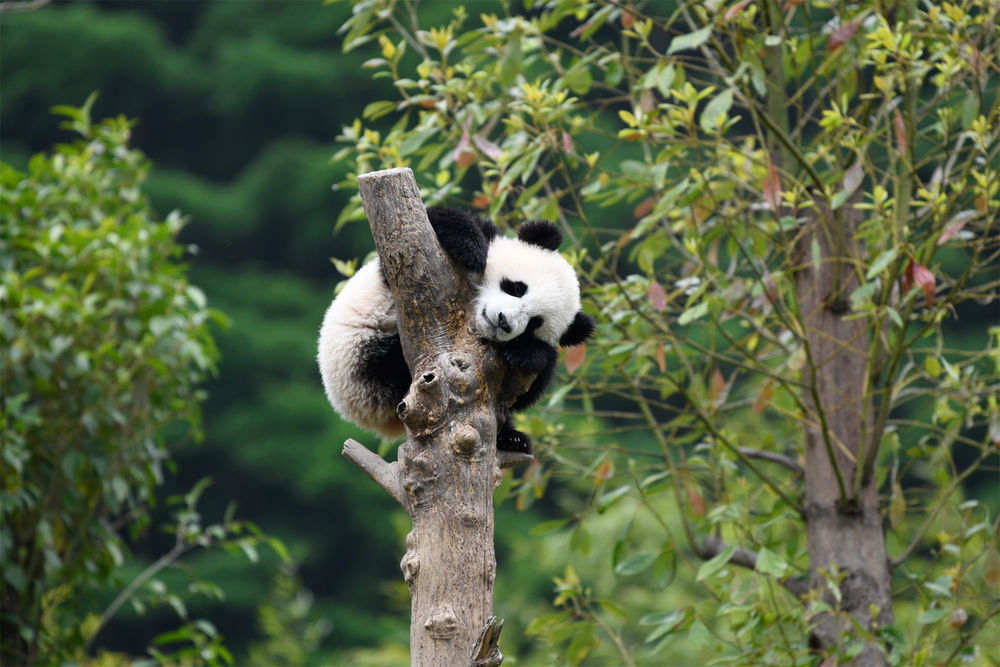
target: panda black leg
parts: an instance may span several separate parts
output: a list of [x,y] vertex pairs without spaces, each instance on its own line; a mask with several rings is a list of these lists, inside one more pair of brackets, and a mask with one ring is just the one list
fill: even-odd
[[509,421],[500,426],[497,436],[497,449],[501,451],[506,451],[533,455],[533,446],[530,437],[514,428]]

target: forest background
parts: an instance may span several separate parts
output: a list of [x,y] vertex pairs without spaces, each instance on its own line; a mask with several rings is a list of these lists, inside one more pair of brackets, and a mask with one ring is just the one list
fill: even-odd
[[[350,16],[350,4],[322,5],[310,2],[55,2],[31,13],[5,15],[0,24],[0,159],[22,169],[32,154],[71,138],[48,110],[58,104],[81,104],[95,90],[94,119],[119,114],[138,119],[132,140],[154,163],[145,188],[161,215],[177,208],[191,218],[180,239],[199,248],[188,259],[191,279],[231,321],[217,336],[222,359],[204,408],[204,442],[176,446],[177,473],[168,479],[162,494],[184,493],[206,475],[213,480],[200,501],[205,516],[221,516],[232,499],[238,503],[238,513],[284,541],[296,565],[292,572],[264,549],[257,564],[225,552],[194,552],[184,563],[226,591],[224,601],[189,600],[192,613],[210,618],[240,661],[257,650],[281,651],[279,634],[305,651],[285,653],[301,662],[396,659],[405,652],[408,630],[408,594],[397,570],[408,519],[381,491],[339,457],[340,444],[348,437],[370,438],[336,419],[322,395],[314,360],[317,325],[340,277],[329,260],[362,257],[374,247],[365,225],[334,226],[354,193],[330,187],[347,177],[349,164],[332,162],[336,139],[372,101],[393,97],[391,81],[373,78],[361,65],[385,49],[374,42],[345,54],[338,30]],[[503,649],[528,661],[533,649],[523,630],[551,610],[554,577],[565,577],[564,546],[581,534],[541,535],[562,522],[557,481],[539,501],[526,492],[497,505],[497,614],[507,619]],[[100,635],[97,647],[140,656],[156,634],[177,622],[171,609],[158,608],[138,617],[127,606]],[[153,530],[134,544],[133,574],[169,548],[170,537]],[[967,481],[967,495],[981,499],[995,516],[999,500],[995,476],[979,475]],[[424,3],[419,11],[425,25],[447,24],[457,3]],[[968,328],[985,330],[990,313],[972,311]],[[623,228],[633,222],[630,207],[620,219]],[[371,654],[356,647],[382,646]]]

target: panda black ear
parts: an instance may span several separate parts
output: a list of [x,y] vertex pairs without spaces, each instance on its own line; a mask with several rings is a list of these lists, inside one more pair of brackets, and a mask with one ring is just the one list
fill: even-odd
[[584,342],[595,330],[595,319],[579,310],[567,330],[560,339],[560,345],[565,346],[570,346],[577,345]]
[[553,223],[542,220],[534,220],[522,224],[518,230],[517,236],[523,242],[536,245],[548,250],[557,250],[562,242],[562,235],[559,229]]

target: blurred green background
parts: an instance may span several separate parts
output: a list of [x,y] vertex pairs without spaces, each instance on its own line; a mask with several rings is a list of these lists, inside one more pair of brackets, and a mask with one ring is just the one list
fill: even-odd
[[[227,314],[232,326],[217,335],[223,358],[204,410],[205,442],[180,444],[174,450],[178,468],[162,494],[183,493],[205,475],[214,479],[202,502],[206,520],[218,519],[231,499],[238,504],[237,514],[283,540],[298,564],[297,576],[315,599],[308,617],[330,623],[321,651],[398,641],[407,645],[409,598],[398,568],[409,521],[393,501],[339,454],[347,436],[375,445],[373,437],[342,423],[325,401],[314,359],[319,323],[340,278],[329,259],[362,257],[374,247],[366,225],[352,223],[334,234],[334,223],[350,194],[333,190],[347,167],[330,165],[336,135],[372,100],[385,97],[389,81],[374,81],[360,65],[372,53],[343,53],[337,30],[350,14],[350,5],[322,6],[321,2],[176,2],[145,0],[138,2],[53,2],[32,13],[4,13],[0,27],[0,159],[22,169],[30,156],[70,137],[49,110],[56,104],[80,105],[92,91],[99,91],[93,118],[122,114],[138,120],[133,141],[154,163],[146,188],[159,215],[178,208],[191,218],[180,239],[199,249],[189,257],[191,281],[204,289],[211,305]],[[213,551],[186,559],[201,576],[223,586],[226,601],[194,610],[213,620],[238,659],[261,634],[256,610],[273,588],[278,559],[268,552],[255,567],[239,556]],[[169,610],[155,610],[140,619],[127,606],[100,636],[99,647],[142,655],[155,633],[177,624]],[[538,520],[513,511],[508,503],[498,524],[498,558],[503,569],[510,539]],[[133,546],[138,560],[148,562],[167,550],[172,538],[153,529]],[[549,576],[537,574],[518,581],[547,597]],[[426,11],[448,16],[453,3],[428,4]]]

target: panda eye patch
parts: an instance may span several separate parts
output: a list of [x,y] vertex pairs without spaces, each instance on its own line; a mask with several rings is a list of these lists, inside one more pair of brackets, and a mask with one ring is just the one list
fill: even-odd
[[514,297],[522,297],[527,291],[527,284],[521,281],[513,281],[507,278],[503,278],[500,282],[500,287],[503,292]]

